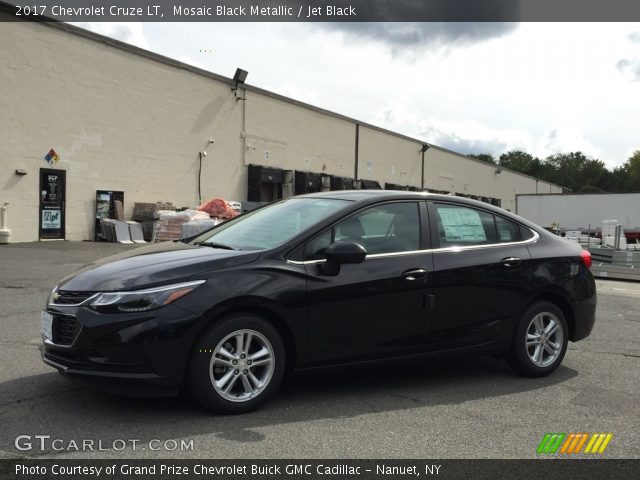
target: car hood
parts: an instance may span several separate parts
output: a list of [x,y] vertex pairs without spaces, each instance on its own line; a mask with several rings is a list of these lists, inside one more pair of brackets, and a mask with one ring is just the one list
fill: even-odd
[[58,286],[59,290],[74,291],[110,291],[136,289],[158,285],[175,281],[183,281],[192,276],[220,269],[252,262],[258,257],[260,252],[252,252],[220,249],[204,246],[187,244],[180,242],[165,242],[135,249],[99,260],[86,266],[63,279]]

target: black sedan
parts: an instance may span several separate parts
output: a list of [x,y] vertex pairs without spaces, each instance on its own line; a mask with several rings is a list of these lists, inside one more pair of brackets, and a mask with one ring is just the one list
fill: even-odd
[[286,199],[230,220],[195,238],[143,247],[96,262],[66,278],[54,289],[41,316],[44,361],[69,376],[80,377],[133,393],[174,394],[185,384],[202,404],[219,413],[242,413],[256,408],[273,395],[287,371],[330,365],[465,352],[503,355],[518,374],[534,377],[546,376],[561,364],[569,342],[588,337],[595,321],[596,290],[588,251],[502,209],[464,198],[411,192],[347,191],[313,194]]

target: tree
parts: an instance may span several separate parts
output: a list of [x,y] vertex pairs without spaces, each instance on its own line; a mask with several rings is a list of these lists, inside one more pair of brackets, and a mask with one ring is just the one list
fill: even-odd
[[623,192],[640,192],[640,150],[636,150],[623,165],[615,168],[611,174],[615,192],[616,191]]
[[612,178],[613,188],[610,190],[617,192],[625,192],[632,191],[630,178],[629,171],[629,161],[622,165],[615,168],[612,173]]
[[580,151],[554,154],[542,160],[528,153],[516,149],[499,155],[497,162],[493,155],[487,153],[479,154],[469,154],[468,156],[549,182],[571,189],[575,192],[590,193],[619,192],[640,192],[640,150],[636,150],[624,164],[611,170],[607,169],[603,161],[588,157]]
[[629,182],[628,187],[628,191],[640,192],[640,150],[636,150],[632,155],[627,162],[628,166],[628,176]]
[[468,154],[468,156],[491,164],[496,164],[496,161],[493,155],[488,153],[483,153],[481,154]]
[[522,151],[516,150],[501,154],[498,161],[499,165],[512,170],[538,178],[540,177],[541,169],[542,165],[540,159]]
[[[553,170],[554,183],[567,187],[574,191],[580,191],[584,188],[588,189],[593,188],[603,191],[608,179],[609,172],[603,161],[586,157],[582,152],[572,152],[568,153],[557,154],[547,157],[545,164]],[[547,171],[548,175],[552,171]]]

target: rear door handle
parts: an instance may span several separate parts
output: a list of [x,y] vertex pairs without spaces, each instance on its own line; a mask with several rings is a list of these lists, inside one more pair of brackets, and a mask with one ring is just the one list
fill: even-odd
[[517,266],[521,264],[522,262],[520,258],[516,257],[506,257],[501,260],[501,262],[504,266],[509,267]]
[[411,269],[404,272],[403,272],[401,276],[406,280],[409,281],[414,281],[418,279],[426,276],[428,272],[426,269],[421,268],[417,268],[415,269]]

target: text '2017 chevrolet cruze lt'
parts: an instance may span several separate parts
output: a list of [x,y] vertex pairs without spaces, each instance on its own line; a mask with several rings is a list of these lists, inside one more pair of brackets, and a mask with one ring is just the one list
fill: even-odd
[[139,248],[93,263],[61,281],[53,291],[41,316],[44,361],[67,375],[92,379],[129,391],[142,388],[164,394],[176,393],[184,383],[201,403],[219,413],[242,413],[259,407],[277,390],[285,371],[364,361],[461,352],[502,354],[519,374],[536,377],[547,375],[561,364],[569,342],[588,337],[595,322],[596,286],[590,271],[591,256],[580,247],[504,210],[466,198],[409,192],[344,191],[311,194],[283,200],[226,222],[194,238]]

